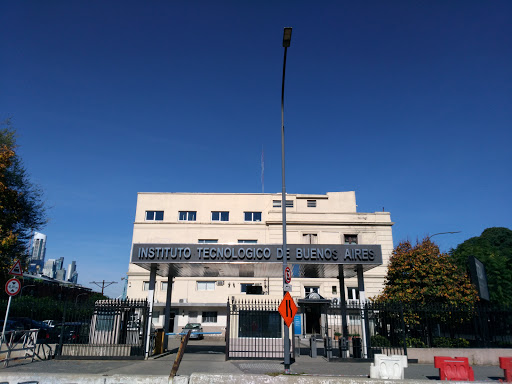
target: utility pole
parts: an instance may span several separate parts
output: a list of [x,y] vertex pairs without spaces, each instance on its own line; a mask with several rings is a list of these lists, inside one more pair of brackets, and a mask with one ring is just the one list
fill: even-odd
[[96,285],[102,289],[101,293],[103,296],[104,292],[104,288],[109,286],[113,284],[114,284],[118,283],[114,281],[108,282],[107,283],[104,279],[102,282],[90,282],[90,284],[94,284]]

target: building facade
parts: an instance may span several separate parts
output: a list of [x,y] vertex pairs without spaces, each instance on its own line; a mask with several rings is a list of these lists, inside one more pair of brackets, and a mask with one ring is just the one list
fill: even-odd
[[[133,245],[142,244],[207,244],[209,248],[214,244],[282,244],[281,194],[183,193],[138,193],[133,235]],[[357,211],[355,192],[331,192],[324,195],[288,194],[286,198],[287,243],[300,245],[329,244],[370,244],[380,246],[382,253],[382,264],[364,272],[364,284],[366,288],[366,297],[376,296],[382,290],[389,258],[393,249],[392,224],[389,212],[362,213]],[[170,331],[179,332],[188,322],[201,323],[205,332],[224,332],[226,325],[227,314],[226,305],[228,300],[249,299],[283,299],[283,280],[279,265],[269,266],[277,270],[267,275],[251,273],[248,267],[244,273],[246,263],[239,263],[236,275],[228,276],[213,270],[209,273],[207,267],[194,276],[168,278],[161,275],[157,276],[154,292],[153,323],[155,327],[163,327],[169,280],[172,281],[171,315],[168,326]],[[314,293],[325,299],[339,300],[341,295],[339,281],[336,275],[328,275],[320,271],[292,278],[290,295],[296,299],[303,299]],[[150,286],[149,270],[131,262],[128,271],[127,296],[131,299],[147,299]],[[345,279],[343,290],[347,300],[359,300],[358,280],[354,277]],[[306,333],[313,331],[311,323],[305,326]]]

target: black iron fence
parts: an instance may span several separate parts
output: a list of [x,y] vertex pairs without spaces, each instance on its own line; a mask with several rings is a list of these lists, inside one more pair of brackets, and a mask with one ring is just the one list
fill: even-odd
[[284,333],[283,321],[278,311],[279,300],[235,300],[227,303],[227,311],[228,315],[226,331],[226,359],[283,359],[283,331]]
[[[32,300],[27,298],[11,305],[8,325],[17,331],[32,329],[39,329],[37,342],[46,344],[50,346],[56,358],[144,358],[149,308],[146,300],[104,300],[79,302],[78,297],[75,302],[43,299]],[[38,307],[43,302],[44,307]]]
[[[494,308],[483,305],[468,307],[437,304],[417,305],[398,303],[380,303],[368,302],[363,305],[348,302],[346,309],[347,327],[344,333],[340,306],[329,306],[326,326],[322,329],[323,333],[334,339],[334,350],[340,351],[338,355],[343,356],[342,349],[345,349],[345,357],[365,357],[372,358],[375,353],[396,354],[406,354],[407,348],[490,348],[512,348],[512,308]],[[366,333],[366,338],[361,337]]]

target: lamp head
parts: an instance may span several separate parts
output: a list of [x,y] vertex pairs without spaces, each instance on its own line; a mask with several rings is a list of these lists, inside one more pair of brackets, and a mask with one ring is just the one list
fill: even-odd
[[286,27],[284,28],[283,41],[283,47],[290,47],[291,37],[292,32],[292,28],[290,27]]

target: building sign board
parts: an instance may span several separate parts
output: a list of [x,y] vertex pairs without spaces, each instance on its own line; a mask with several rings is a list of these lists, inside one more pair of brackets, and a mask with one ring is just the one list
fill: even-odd
[[[283,258],[282,246],[275,244],[187,244],[151,244],[133,243],[131,263],[214,263],[247,262],[257,263],[264,262],[282,262]],[[287,248],[287,259],[290,263],[301,264],[359,264],[378,265],[382,264],[382,253],[380,245],[314,244],[289,244]]]

